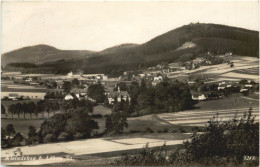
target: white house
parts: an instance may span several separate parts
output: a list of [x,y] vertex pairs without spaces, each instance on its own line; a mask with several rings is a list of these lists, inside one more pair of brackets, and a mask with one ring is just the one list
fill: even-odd
[[102,79],[105,80],[109,79],[108,78],[108,76],[104,75]]
[[146,74],[138,74],[142,79],[145,75]]
[[[74,96],[71,94],[67,94],[64,99],[65,100],[70,100],[74,99]],[[77,96],[76,95],[76,97],[77,97]]]
[[248,89],[241,89],[240,92],[248,92]]
[[154,81],[158,81],[163,79],[162,76],[156,76],[155,78],[154,76]]
[[28,78],[24,81],[28,82],[32,82],[32,78]]
[[71,72],[67,74],[67,78],[71,78],[73,76],[73,72]]
[[218,90],[224,90],[225,88],[225,86],[220,86],[219,85]]
[[96,76],[96,79],[101,79],[101,76]]
[[245,86],[246,88],[250,88],[254,86],[250,84],[246,84]]
[[206,100],[207,99],[205,95],[203,94],[193,94],[192,97],[193,100],[201,100],[199,101],[203,100]]

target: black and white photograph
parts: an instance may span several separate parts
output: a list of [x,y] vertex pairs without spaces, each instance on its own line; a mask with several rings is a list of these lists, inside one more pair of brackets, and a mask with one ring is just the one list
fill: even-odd
[[24,1],[2,0],[1,6],[1,166],[26,166],[30,165],[53,166],[159,166],[194,167],[222,166],[237,167],[259,167],[259,1],[219,1],[86,1],[54,0]]

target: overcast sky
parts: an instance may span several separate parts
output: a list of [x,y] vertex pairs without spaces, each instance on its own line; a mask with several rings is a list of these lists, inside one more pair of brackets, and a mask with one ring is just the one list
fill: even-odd
[[2,2],[2,53],[26,46],[41,44],[45,44],[53,46],[59,49],[76,50],[88,50],[99,51],[112,46],[124,43],[143,43],[159,35],[176,28],[193,22],[222,24],[255,30],[259,30],[258,24],[258,2],[252,2]]

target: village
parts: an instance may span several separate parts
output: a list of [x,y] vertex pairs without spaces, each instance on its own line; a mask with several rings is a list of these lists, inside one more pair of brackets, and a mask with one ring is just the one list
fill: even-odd
[[[209,79],[208,75],[202,73],[202,77],[197,73],[200,67],[213,67],[213,65],[223,64],[229,71],[236,68],[240,69],[238,61],[232,59],[232,52],[228,52],[224,55],[214,56],[209,52],[203,57],[197,58],[191,61],[187,61],[186,63],[174,63],[170,64],[162,63],[154,67],[150,67],[144,70],[134,71],[125,71],[118,77],[111,78],[104,74],[83,74],[83,70],[79,70],[76,72],[71,72],[66,75],[49,75],[25,74],[23,75],[19,73],[14,75],[13,76],[7,73],[2,75],[2,81],[8,82],[8,85],[2,84],[2,100],[35,99],[44,99],[47,94],[60,93],[64,100],[70,100],[74,98],[81,99],[87,99],[95,102],[95,100],[88,96],[88,86],[100,83],[104,88],[104,94],[110,104],[113,104],[113,100],[117,97],[119,101],[121,96],[124,100],[128,99],[131,100],[129,93],[129,89],[125,88],[130,86],[132,82],[136,82],[140,84],[143,79],[149,86],[153,87],[164,80],[178,80],[189,85],[191,94],[193,100],[207,100],[220,98],[222,96],[231,93],[240,93],[245,95],[251,92],[258,91],[259,84],[257,82],[254,78],[250,79],[243,78],[234,80],[230,80],[223,78],[223,80],[219,80]],[[24,85],[24,90],[11,89],[16,87],[11,84]],[[30,94],[28,97],[28,92],[24,91],[30,89],[36,91],[37,93]],[[66,85],[70,88],[69,92],[63,91]],[[117,85],[124,84],[123,90]],[[233,61],[237,62],[236,63],[235,68]]]

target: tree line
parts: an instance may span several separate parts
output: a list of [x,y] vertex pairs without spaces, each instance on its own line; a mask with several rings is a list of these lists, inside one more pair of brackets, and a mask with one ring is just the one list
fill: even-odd
[[[45,100],[41,100],[35,103],[32,101],[20,103],[20,102],[13,104],[8,107],[8,112],[11,113],[12,117],[16,114],[20,120],[22,114],[24,119],[25,119],[27,113],[28,114],[30,115],[30,119],[32,119],[32,116],[34,113],[37,119],[40,113],[42,114],[42,118],[44,118],[44,112],[47,112],[49,118],[49,114],[52,112],[54,113],[60,109],[60,105],[58,101],[51,101]],[[3,106],[2,108],[4,108]]]

